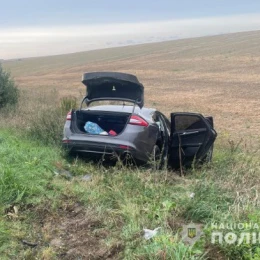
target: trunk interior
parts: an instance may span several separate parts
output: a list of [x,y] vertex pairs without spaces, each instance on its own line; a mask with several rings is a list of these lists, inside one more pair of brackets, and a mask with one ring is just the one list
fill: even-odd
[[85,131],[84,127],[87,122],[90,122],[95,123],[101,128],[108,133],[112,130],[116,133],[116,135],[120,134],[124,129],[128,121],[130,114],[128,113],[117,112],[97,111],[93,111],[87,110],[89,111],[79,110],[81,111],[76,111],[74,115],[73,114],[72,125],[72,130],[75,132],[89,134]]

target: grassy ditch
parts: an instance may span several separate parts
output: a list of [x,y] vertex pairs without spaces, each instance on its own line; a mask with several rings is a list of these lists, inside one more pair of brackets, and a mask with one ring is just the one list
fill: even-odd
[[[199,169],[187,171],[185,177],[180,177],[175,173],[166,170],[154,172],[148,169],[126,168],[121,165],[111,168],[107,168],[83,161],[77,158],[66,160],[59,149],[52,146],[45,146],[13,132],[0,130],[0,184],[0,243],[1,259],[94,259],[98,258],[127,259],[259,259],[259,245],[243,241],[242,245],[222,243],[211,244],[211,237],[213,230],[212,223],[224,224],[241,223],[255,223],[260,225],[259,216],[260,215],[258,194],[259,184],[259,164],[257,151],[252,155],[230,145],[223,149],[217,147],[214,158],[214,163]],[[202,225],[204,234],[193,246],[182,242],[181,235],[182,226],[191,222]],[[160,227],[160,231],[153,239],[145,240],[142,232],[144,228],[152,229]],[[249,232],[248,227],[244,227],[248,229],[236,230],[238,236],[243,232]],[[91,178],[83,181],[83,175],[87,175]]]

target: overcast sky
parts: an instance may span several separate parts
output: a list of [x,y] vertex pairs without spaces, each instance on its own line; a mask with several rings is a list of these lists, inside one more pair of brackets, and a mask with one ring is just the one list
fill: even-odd
[[233,32],[256,30],[260,30],[260,1],[254,0],[211,0],[162,0],[158,1],[148,0],[73,0],[44,0],[39,1],[35,0],[0,0],[0,58],[5,59],[58,54],[74,52],[100,48],[133,44],[147,42],[151,42]]

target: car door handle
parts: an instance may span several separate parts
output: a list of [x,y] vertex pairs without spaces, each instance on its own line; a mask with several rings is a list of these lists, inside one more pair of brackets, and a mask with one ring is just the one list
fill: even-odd
[[199,133],[199,131],[195,131],[191,132],[185,132],[179,135],[181,136],[185,136],[193,134]]

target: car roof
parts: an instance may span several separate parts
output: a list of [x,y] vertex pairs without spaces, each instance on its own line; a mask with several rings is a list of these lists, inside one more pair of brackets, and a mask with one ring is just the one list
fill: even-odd
[[[89,107],[83,110],[101,111],[121,112],[124,113],[132,113],[133,109],[133,106],[131,105],[99,105],[101,106],[97,106]],[[139,106],[135,106],[134,113],[150,119],[152,115],[156,110],[157,109],[142,107],[141,109]]]

